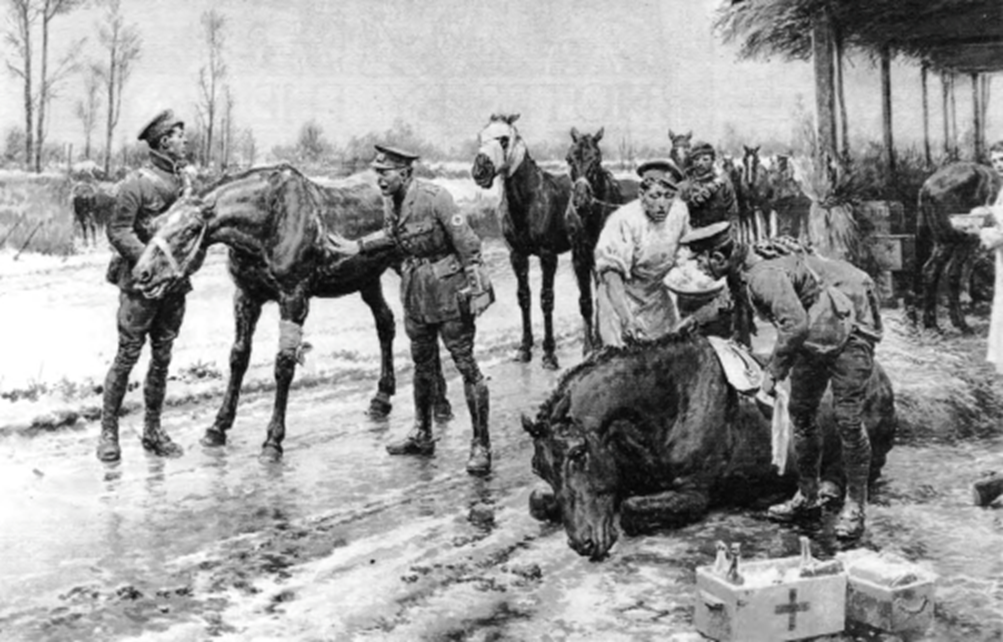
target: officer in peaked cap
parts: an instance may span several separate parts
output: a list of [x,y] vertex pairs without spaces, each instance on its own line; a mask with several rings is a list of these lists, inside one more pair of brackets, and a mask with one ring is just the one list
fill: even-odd
[[101,430],[97,450],[97,458],[108,463],[121,459],[119,439],[119,416],[131,373],[147,340],[152,349],[144,387],[144,427],[141,441],[145,450],[162,457],[178,457],[184,450],[171,439],[160,424],[173,343],[178,334],[184,318],[186,297],[191,288],[188,277],[180,278],[158,298],[146,298],[131,272],[153,234],[153,219],[168,209],[179,197],[186,186],[186,178],[181,170],[188,146],[183,124],[170,109],[158,113],[140,132],[138,138],[149,145],[149,159],[143,166],[130,172],[118,186],[115,206],[106,228],[109,241],[114,250],[105,278],[120,289],[117,319],[118,345],[116,356],[105,378]]
[[411,167],[414,161],[418,159],[419,155],[390,146],[378,144],[374,146],[378,154],[371,163],[371,167],[376,170],[385,169],[398,169]]
[[176,117],[170,108],[161,112],[142,129],[138,136],[138,140],[144,141],[152,147],[155,147],[160,137],[170,133],[176,126],[184,127],[184,122]]
[[465,395],[472,425],[472,436],[466,469],[471,475],[490,472],[491,458],[489,431],[489,389],[474,357],[475,320],[494,300],[494,293],[481,254],[481,240],[470,226],[465,213],[459,210],[449,192],[436,184],[413,177],[412,165],[419,155],[386,145],[375,145],[377,154],[371,165],[378,175],[377,182],[384,197],[384,229],[356,240],[332,239],[333,251],[347,255],[394,251],[402,254],[401,291],[405,316],[405,330],[410,340],[414,371],[415,424],[413,430],[401,440],[387,444],[387,451],[393,455],[433,455],[435,448],[432,427],[434,407],[437,403],[437,376],[440,370],[438,341],[441,337],[463,379]]

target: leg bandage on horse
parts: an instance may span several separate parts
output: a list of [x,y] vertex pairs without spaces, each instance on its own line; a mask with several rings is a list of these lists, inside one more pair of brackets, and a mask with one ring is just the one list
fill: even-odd
[[313,348],[308,342],[303,342],[303,329],[301,325],[287,320],[280,320],[280,329],[278,350],[279,354],[292,354],[296,362],[302,365],[305,363],[306,354]]

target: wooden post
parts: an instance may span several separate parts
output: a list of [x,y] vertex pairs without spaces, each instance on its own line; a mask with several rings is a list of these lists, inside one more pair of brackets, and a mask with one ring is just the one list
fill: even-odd
[[950,74],[950,103],[951,125],[951,151],[953,160],[960,157],[959,153],[957,119],[956,96],[955,88],[956,86],[956,73],[952,71]]
[[983,141],[981,121],[981,109],[980,104],[981,100],[979,86],[979,74],[974,72],[970,74],[972,93],[973,117],[973,160],[976,162],[981,162],[983,158]]
[[990,96],[990,85],[991,75],[984,73],[980,75],[980,121],[982,129],[982,141],[984,153],[988,146],[987,134],[988,130],[988,116],[989,112],[988,108]]
[[925,60],[921,66],[922,100],[923,127],[924,143],[924,159],[927,166],[932,166],[932,158],[930,141],[929,112],[928,79],[928,64]]
[[827,167],[830,160],[835,159],[837,150],[834,84],[834,51],[831,18],[827,10],[823,8],[815,15],[813,25],[813,55],[815,82],[816,112],[816,123],[818,140],[817,149],[821,169]]
[[950,120],[949,111],[950,107],[949,100],[949,83],[948,72],[942,70],[940,74],[942,93],[943,140],[943,151],[945,159],[949,158],[951,153],[950,140]]
[[893,138],[890,65],[891,59],[891,50],[886,44],[881,50],[880,55],[882,102],[883,139],[886,152],[886,166],[890,177],[895,176],[896,166],[896,158]]
[[842,31],[837,25],[834,34],[834,39],[837,83],[836,83],[838,108],[840,123],[840,136],[841,154],[845,162],[849,160],[850,151],[848,121],[845,93],[844,64],[844,58],[845,50]]

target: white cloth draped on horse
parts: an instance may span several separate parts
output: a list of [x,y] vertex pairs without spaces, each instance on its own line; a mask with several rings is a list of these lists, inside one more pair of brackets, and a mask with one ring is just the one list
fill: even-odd
[[991,208],[993,221],[993,226],[985,228],[980,231],[980,237],[983,245],[995,253],[995,270],[994,293],[988,338],[987,354],[986,360],[995,365],[997,373],[1003,374],[1003,191],[1001,191]]

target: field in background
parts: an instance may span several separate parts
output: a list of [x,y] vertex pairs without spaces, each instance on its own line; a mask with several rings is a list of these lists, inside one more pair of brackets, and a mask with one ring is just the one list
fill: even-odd
[[16,171],[0,171],[0,249],[63,255],[75,253],[73,217],[70,199],[72,182],[67,176],[56,174],[32,174]]

